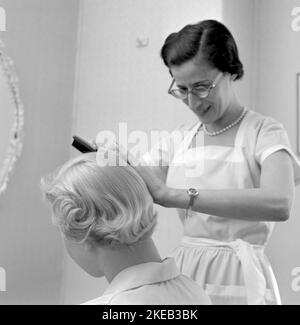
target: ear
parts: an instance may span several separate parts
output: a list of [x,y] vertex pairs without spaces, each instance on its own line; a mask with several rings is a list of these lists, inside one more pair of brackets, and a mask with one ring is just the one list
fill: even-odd
[[230,81],[234,81],[236,79],[237,75],[238,74],[233,74],[231,75],[230,76]]

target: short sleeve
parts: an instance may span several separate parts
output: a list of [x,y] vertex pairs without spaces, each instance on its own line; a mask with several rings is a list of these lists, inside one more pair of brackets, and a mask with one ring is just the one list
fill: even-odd
[[257,140],[255,150],[255,158],[259,165],[261,165],[265,159],[273,153],[282,150],[286,150],[291,157],[293,165],[294,173],[294,181],[297,186],[300,182],[300,163],[298,159],[292,150],[288,136],[288,135],[282,124],[277,121],[273,118],[267,117],[262,124],[257,136]]

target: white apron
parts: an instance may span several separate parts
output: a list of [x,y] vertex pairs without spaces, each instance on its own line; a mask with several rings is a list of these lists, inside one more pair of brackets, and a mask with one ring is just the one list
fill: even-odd
[[[270,236],[273,229],[274,223],[269,222],[247,221],[219,217],[191,211],[187,220],[185,216],[185,210],[178,209],[179,215],[183,223],[184,235],[181,244],[172,254],[182,273],[190,277],[200,284],[210,297],[213,304],[281,304],[280,297],[276,281],[269,262],[264,253],[264,247]],[[253,180],[253,172],[249,168],[249,164],[243,150],[242,145],[245,134],[245,123],[248,113],[239,126],[235,141],[234,147],[216,146],[205,146],[189,149],[192,139],[201,125],[197,123],[186,137],[177,151],[169,167],[167,179],[167,185],[174,188],[187,189],[191,187],[198,189],[241,189],[257,187]],[[196,137],[204,137],[201,129]],[[256,180],[261,175],[256,175]]]

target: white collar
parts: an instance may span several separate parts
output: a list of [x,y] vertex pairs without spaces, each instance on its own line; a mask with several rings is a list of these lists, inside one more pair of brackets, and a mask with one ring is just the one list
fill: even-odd
[[142,286],[146,285],[160,282],[170,280],[178,276],[180,273],[173,258],[167,258],[160,262],[152,262],[135,265],[131,267],[126,268],[116,275],[103,294],[103,296],[108,295],[114,295],[124,291],[136,288]]

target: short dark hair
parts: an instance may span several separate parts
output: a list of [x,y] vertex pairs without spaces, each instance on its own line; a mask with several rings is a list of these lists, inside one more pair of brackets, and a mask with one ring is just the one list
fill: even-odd
[[178,32],[170,34],[166,39],[161,51],[161,57],[167,67],[178,66],[191,60],[197,57],[197,55],[202,54],[209,64],[223,72],[226,72],[232,75],[236,75],[235,80],[241,79],[244,74],[243,65],[240,60],[236,43],[230,31],[221,23],[215,20],[205,20],[195,24],[191,24],[187,25]]

